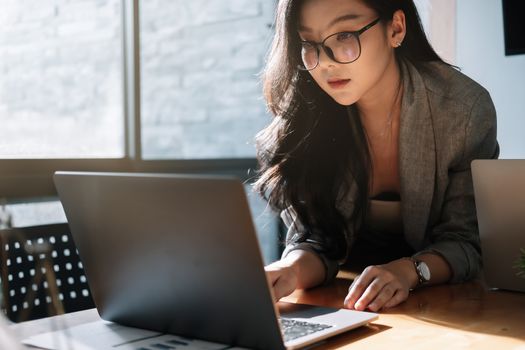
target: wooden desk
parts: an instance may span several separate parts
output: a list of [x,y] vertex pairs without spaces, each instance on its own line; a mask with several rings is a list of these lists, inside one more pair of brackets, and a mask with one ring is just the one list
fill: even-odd
[[[493,350],[508,349],[525,350],[525,294],[499,291],[488,291],[481,282],[472,282],[468,284],[436,286],[413,291],[406,302],[386,312],[381,312],[378,320],[368,325],[333,338],[315,348],[320,350],[335,349],[401,349],[405,350],[424,349],[489,349]],[[334,284],[306,291],[297,291],[285,299],[287,301],[335,307],[340,307],[351,281],[352,274],[341,272]],[[43,333],[55,328],[61,328],[99,320],[98,313],[93,309],[85,311],[17,324],[10,326],[20,339],[32,335]]]

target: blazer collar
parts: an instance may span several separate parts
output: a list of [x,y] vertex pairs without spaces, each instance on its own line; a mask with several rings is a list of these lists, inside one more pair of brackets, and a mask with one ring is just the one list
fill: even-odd
[[431,112],[426,88],[423,78],[413,65],[407,61],[401,61],[400,64],[403,81],[403,99],[401,108],[399,146],[399,167],[402,213],[405,239],[416,251],[422,248],[428,221],[435,186],[436,154],[435,140]]

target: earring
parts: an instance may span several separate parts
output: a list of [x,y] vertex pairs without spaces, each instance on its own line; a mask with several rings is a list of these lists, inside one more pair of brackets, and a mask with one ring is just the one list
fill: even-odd
[[395,47],[397,48],[401,46],[402,44],[402,42],[400,41],[396,43]]

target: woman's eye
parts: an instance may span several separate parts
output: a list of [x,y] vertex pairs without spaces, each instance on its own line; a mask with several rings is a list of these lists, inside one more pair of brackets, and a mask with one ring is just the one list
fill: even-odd
[[350,32],[342,32],[337,34],[337,40],[340,41],[348,41],[353,39],[354,35]]

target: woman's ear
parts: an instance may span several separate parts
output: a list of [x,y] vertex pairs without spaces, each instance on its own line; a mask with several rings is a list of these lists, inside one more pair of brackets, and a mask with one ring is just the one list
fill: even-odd
[[394,12],[391,22],[389,30],[389,39],[391,46],[395,48],[401,46],[405,37],[406,33],[406,26],[405,15],[402,10],[398,10]]

